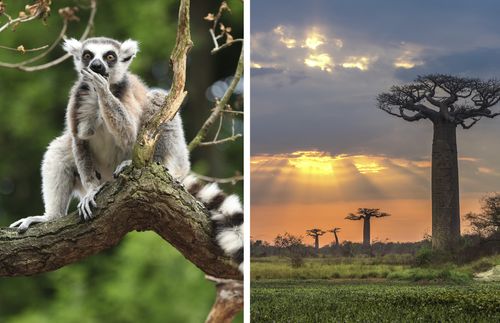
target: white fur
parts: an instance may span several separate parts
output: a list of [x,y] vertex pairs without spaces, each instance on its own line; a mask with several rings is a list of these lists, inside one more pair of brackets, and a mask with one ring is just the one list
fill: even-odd
[[202,202],[206,203],[210,203],[216,195],[220,193],[221,191],[216,183],[213,183],[206,185],[201,189],[197,195],[197,196]]
[[233,254],[243,247],[243,241],[242,230],[241,225],[232,228],[228,228],[221,232],[217,236],[217,240],[222,249],[229,254]]
[[215,221],[220,221],[224,219],[225,219],[226,216],[223,214],[219,212],[213,211],[211,213],[211,219]]
[[73,56],[79,55],[81,53],[82,47],[82,43],[79,41],[73,38],[68,38],[70,39],[66,39],[63,44],[63,50],[64,50]]
[[124,57],[135,56],[139,50],[138,42],[134,40],[129,39],[124,41],[121,45],[120,50],[120,56]]
[[193,175],[189,175],[183,180],[183,184],[188,192],[198,181],[197,177]]
[[241,203],[238,196],[233,194],[226,198],[219,208],[219,211],[225,215],[231,215],[235,213],[239,213],[242,212],[242,208]]

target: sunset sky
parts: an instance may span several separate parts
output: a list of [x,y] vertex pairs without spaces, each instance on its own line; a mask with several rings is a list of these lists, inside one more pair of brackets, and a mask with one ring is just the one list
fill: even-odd
[[[326,229],[341,227],[340,240],[362,241],[362,222],[344,220],[345,216],[360,207],[379,208],[393,216],[374,220],[372,226],[372,240],[415,241],[431,233],[430,170],[432,126],[428,119],[410,123],[389,115],[376,108],[376,95],[389,89],[391,85],[402,84],[426,73],[444,73],[483,78],[500,77],[500,20],[497,16],[500,6],[497,1],[427,1],[412,2],[394,1],[275,1],[253,0],[251,4],[251,107],[251,235],[254,240],[261,239],[270,241],[278,234],[286,231],[304,236],[307,243],[313,243],[312,239],[305,236],[305,230],[315,227]],[[461,205],[461,214],[478,210],[478,199],[487,193],[500,190],[500,119],[482,120],[470,130],[458,129]],[[334,237],[324,235],[321,244],[330,243]]]

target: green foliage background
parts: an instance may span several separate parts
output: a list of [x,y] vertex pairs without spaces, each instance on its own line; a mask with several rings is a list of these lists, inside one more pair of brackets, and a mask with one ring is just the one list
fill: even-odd
[[[153,233],[130,233],[118,247],[51,273],[24,278],[0,278],[0,322],[200,322],[204,320],[214,299],[214,287],[204,279],[204,275],[173,248]],[[0,226],[5,226],[19,218],[43,213],[43,206],[40,191],[40,163],[46,147],[51,140],[60,134],[64,126],[64,117],[69,90],[76,77],[71,60],[50,69],[31,73],[0,67]],[[132,38],[140,42],[141,51],[132,64],[131,70],[141,76],[151,86],[167,88],[170,81],[168,58],[175,40],[178,2],[173,0],[111,1],[99,0],[93,36],[106,36],[118,39]],[[189,93],[188,103],[181,109],[188,140],[192,138],[210,112],[212,104],[205,98],[205,91],[214,81],[233,75],[241,45],[234,46],[214,56],[210,55],[212,45],[208,30],[210,24],[202,19],[209,12],[216,12],[221,1],[191,1],[192,38],[195,44],[188,61],[187,89]],[[52,13],[45,26],[39,21],[22,24],[15,32],[5,31],[0,34],[0,45],[16,47],[22,44],[28,49],[50,44],[59,32],[63,22],[56,11],[63,6],[86,5],[86,1],[53,1]],[[199,173],[211,176],[226,177],[243,170],[243,148],[240,140],[234,144],[198,149],[192,154],[193,169]],[[243,26],[243,6],[241,1],[229,1],[233,14],[224,16],[225,26],[232,26],[234,37],[241,37]],[[70,23],[68,36],[78,38],[85,26],[89,10],[79,10],[80,23]],[[0,62],[16,62],[32,56],[0,49]],[[16,15],[29,1],[7,1],[7,12]],[[58,57],[64,53],[59,47],[48,56],[47,61]],[[242,193],[242,183],[235,186],[226,186],[225,190]],[[242,122],[237,122],[237,131],[242,131]],[[7,20],[2,16],[0,25]]]

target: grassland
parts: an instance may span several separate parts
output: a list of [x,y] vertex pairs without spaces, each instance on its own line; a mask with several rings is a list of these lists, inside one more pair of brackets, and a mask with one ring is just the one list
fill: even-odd
[[391,255],[383,257],[363,258],[359,257],[351,258],[332,257],[322,258],[307,258],[301,268],[291,268],[288,259],[283,257],[269,257],[252,259],[251,276],[252,281],[273,279],[292,280],[319,279],[363,279],[372,278],[411,281],[443,281],[461,283],[471,281],[475,272],[484,271],[495,265],[500,265],[500,256],[489,257],[461,266],[451,263],[447,263],[436,266],[420,267],[413,267],[411,255]]
[[307,280],[297,281],[282,280],[278,281],[260,281],[252,283],[251,300],[251,322],[500,322],[500,283],[476,283],[464,285],[448,285],[434,284],[417,286],[413,283],[399,282],[377,282],[330,280]]
[[251,271],[251,312],[252,322],[500,322],[500,283],[482,283],[473,281],[473,274],[500,264],[500,256],[489,257],[461,266],[450,263],[424,267],[414,267],[412,256],[394,255],[385,257],[323,258],[307,258],[301,268],[291,268],[287,259],[278,257],[257,258],[252,260]]

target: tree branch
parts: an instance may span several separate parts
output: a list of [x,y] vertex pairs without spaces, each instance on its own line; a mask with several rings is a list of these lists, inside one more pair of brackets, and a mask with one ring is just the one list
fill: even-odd
[[[190,143],[189,142],[188,149],[191,151],[201,144],[205,138],[210,128],[220,114],[226,106],[228,102],[240,80],[243,73],[244,65],[244,57],[243,52],[244,48],[242,46],[238,63],[234,76],[231,82],[223,96],[220,101],[218,101],[211,114],[202,126],[196,135]],[[240,135],[237,137],[230,140],[234,140],[242,136]]]
[[174,117],[180,108],[188,92],[184,90],[186,77],[186,69],[187,55],[193,45],[190,33],[190,0],[181,0],[179,11],[177,33],[175,46],[170,57],[170,63],[172,64],[173,76],[172,86],[160,111],[149,119],[142,128],[134,146],[133,162],[136,167],[144,166],[151,162],[159,131],[160,125]]
[[[64,20],[64,24],[58,37],[48,49],[39,55],[30,59],[17,63],[8,63],[0,62],[0,67],[15,68],[22,71],[29,72],[37,71],[46,69],[52,67],[61,63],[72,56],[68,53],[58,58],[46,63],[38,65],[30,66],[26,65],[36,61],[44,57],[51,52],[65,35],[67,28],[68,20],[72,18],[68,16],[63,16]],[[85,29],[81,37],[80,36],[80,41],[85,40],[89,35],[93,27],[96,13],[97,9],[97,0],[90,0],[90,4],[91,12]]]
[[237,281],[217,278],[209,276],[207,276],[207,279],[216,283],[216,300],[207,318],[206,323],[228,323],[232,322],[234,317],[243,307],[243,284]]
[[97,198],[98,207],[95,213],[97,218],[87,223],[81,223],[75,213],[47,223],[35,225],[24,234],[20,234],[14,229],[5,228],[0,230],[0,276],[27,276],[57,269],[116,245],[129,232],[150,230],[154,231],[180,251],[185,257],[207,274],[221,278],[242,280],[241,274],[215,243],[207,211],[200,205],[198,201],[175,182],[162,166],[154,164],[141,169],[127,168],[116,181],[107,184]]

